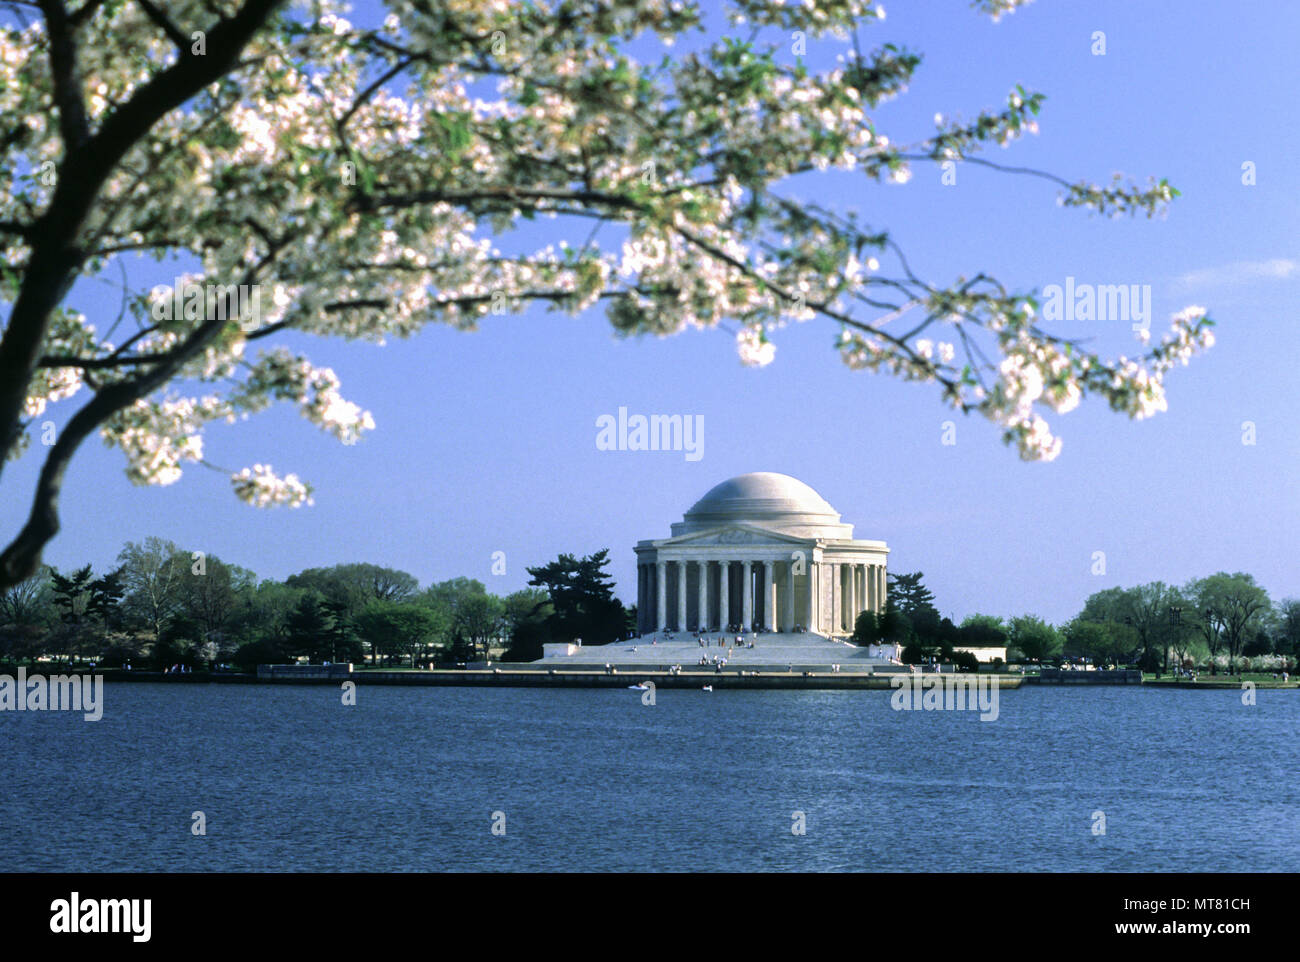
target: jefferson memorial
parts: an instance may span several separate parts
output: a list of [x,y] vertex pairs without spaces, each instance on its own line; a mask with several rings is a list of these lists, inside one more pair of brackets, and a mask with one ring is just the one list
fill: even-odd
[[764,472],[740,475],[713,487],[672,526],[670,537],[640,541],[636,546],[638,637],[584,649],[579,641],[543,645],[543,659],[529,664],[537,668],[663,669],[708,666],[714,670],[800,672],[876,672],[901,670],[897,645],[857,647],[849,642],[859,612],[884,609],[888,548],[884,541],[853,539],[853,528],[812,488],[791,476]]
[[716,485],[686,512],[682,521],[672,524],[669,538],[641,541],[636,545],[638,630],[644,636],[664,632],[750,631],[819,634],[833,639],[852,635],[857,615],[864,610],[881,611],[884,605],[888,548],[884,541],[853,539],[853,528],[810,486],[785,474],[760,472],[741,475]]

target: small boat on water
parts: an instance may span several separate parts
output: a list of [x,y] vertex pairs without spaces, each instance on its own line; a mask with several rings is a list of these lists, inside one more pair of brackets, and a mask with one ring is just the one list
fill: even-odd
[[650,682],[642,682],[634,685],[628,686],[628,690],[648,690],[654,687]]
[[702,691],[707,692],[713,692],[713,685],[709,685],[703,686]]

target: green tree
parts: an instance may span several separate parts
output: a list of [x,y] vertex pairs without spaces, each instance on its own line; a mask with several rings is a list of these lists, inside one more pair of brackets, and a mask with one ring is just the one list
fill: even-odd
[[[1189,594],[1193,597],[1207,627],[1207,642],[1210,634],[1216,634],[1227,648],[1230,670],[1235,658],[1241,653],[1244,642],[1262,626],[1271,604],[1268,594],[1249,574],[1220,572],[1189,585]],[[1210,653],[1215,654],[1218,646],[1213,646]]]
[[468,598],[487,594],[485,585],[479,580],[462,576],[435,583],[429,586],[417,599],[419,603],[444,610],[449,618],[454,619],[456,610]]
[[885,604],[880,612],[862,611],[856,620],[854,633],[850,640],[861,647],[874,644],[897,643],[906,642],[911,636],[911,627],[905,616],[901,615],[898,611],[893,598],[887,596]]
[[1198,620],[1194,599],[1187,598],[1185,592],[1180,592],[1182,599],[1180,603],[1171,605],[1168,615],[1169,621],[1167,640],[1169,652],[1173,654],[1176,664],[1181,667],[1189,658],[1193,642],[1197,636]]
[[414,597],[418,588],[418,580],[407,572],[368,563],[345,563],[326,568],[307,569],[286,579],[286,585],[295,588],[313,590],[351,617],[371,601],[407,601]]
[[128,542],[122,549],[117,558],[126,592],[124,602],[127,613],[156,639],[161,636],[166,620],[177,611],[179,604],[179,587],[182,576],[190,569],[190,557],[180,550],[173,542],[151,536],[139,543]]
[[1275,650],[1300,659],[1300,599],[1288,598],[1279,601],[1276,606],[1275,631]]
[[562,642],[581,638],[584,645],[603,645],[623,637],[626,620],[622,604],[613,594],[613,581],[604,569],[609,563],[607,548],[579,559],[569,554],[561,554],[557,560],[541,566],[526,568],[530,576],[529,585],[544,588],[554,610],[547,623],[550,636]]
[[880,628],[880,620],[875,612],[870,610],[862,610],[855,620],[854,631],[850,639],[853,644],[863,647],[880,643],[882,639]]
[[958,629],[959,643],[966,647],[1004,647],[1007,643],[1008,628],[1001,617],[976,613],[968,616],[962,622]]
[[922,582],[923,572],[892,574],[887,575],[888,584],[887,598],[892,599],[898,612],[908,617],[914,628],[920,623],[928,625],[938,623],[939,614],[933,603],[934,599],[932,592]]
[[1125,618],[1131,616],[1131,601],[1127,592],[1124,588],[1116,586],[1090,594],[1076,620],[1097,623],[1115,622],[1123,623]]
[[6,588],[0,589],[0,625],[15,626],[36,626],[54,617],[50,575],[52,570],[43,566],[40,571],[28,578]]
[[118,568],[95,579],[88,585],[88,596],[86,606],[86,615],[104,631],[113,630],[120,624],[122,612],[122,602],[125,592],[122,569]]
[[935,650],[918,642],[914,641],[904,645],[900,653],[900,659],[904,664],[915,665],[929,662],[935,655]]
[[275,659],[261,658],[259,663],[272,663],[288,657],[283,651],[286,640],[288,620],[306,591],[294,588],[273,579],[266,579],[255,585],[250,585],[238,594],[238,601],[229,623],[229,630],[235,644],[241,646],[257,642],[267,643],[267,650],[280,652]]
[[54,607],[51,586],[50,569],[43,566],[36,574],[7,588],[0,589],[0,661],[33,659],[40,655],[46,646],[50,624],[58,618]]
[[364,657],[364,645],[358,633],[356,625],[343,604],[333,601],[325,601],[324,605],[331,622],[325,636],[329,651],[328,658],[333,663],[361,661]]
[[90,584],[94,580],[92,566],[88,564],[65,577],[54,568],[50,568],[52,603],[58,614],[58,622],[47,635],[50,653],[55,656],[66,655],[70,661],[76,656],[86,651],[92,642],[92,630],[87,617],[87,609],[91,601]]
[[894,599],[887,595],[883,608],[876,615],[876,624],[877,634],[884,643],[904,643],[911,635],[911,626],[906,616],[900,613]]
[[465,577],[458,577],[433,584],[417,597],[416,602],[434,613],[441,628],[437,643],[445,648],[448,656],[464,661],[475,659],[479,648],[488,645],[497,630],[503,630],[493,623],[494,617],[498,622],[504,611],[500,599],[489,594],[481,581]]
[[240,607],[240,595],[251,591],[256,582],[254,573],[240,567],[227,564],[216,556],[209,554],[193,561],[180,576],[177,585],[177,612],[192,625],[193,641],[199,650],[205,650],[208,644],[216,645],[216,658],[226,657],[235,647],[229,631]]
[[0,624],[0,663],[30,661],[49,651],[48,631],[45,627],[33,624]]
[[435,610],[425,606],[382,600],[371,600],[356,616],[357,629],[362,639],[371,645],[372,650],[390,659],[400,654],[407,655],[413,668],[427,653],[428,647],[446,628]]
[[169,620],[162,635],[153,646],[151,660],[155,668],[165,670],[174,665],[195,668],[196,655],[193,623],[183,615]]
[[329,650],[329,636],[333,629],[333,620],[321,595],[313,591],[305,591],[287,619],[284,646],[287,653],[294,658],[305,656],[312,662],[322,661]]
[[1114,622],[1095,622],[1076,618],[1065,625],[1062,633],[1065,645],[1065,652],[1071,656],[1086,656],[1100,662],[1120,663],[1127,660],[1141,644],[1137,631],[1130,625]]
[[1167,661],[1167,654],[1176,641],[1171,612],[1188,605],[1187,600],[1179,589],[1157,581],[1128,588],[1114,587],[1095,593],[1089,597],[1076,620],[1083,622],[1131,626],[1136,636],[1140,650],[1139,663],[1147,670],[1157,667],[1161,660]]
[[1136,586],[1126,592],[1129,602],[1129,615],[1133,627],[1137,634],[1142,651],[1141,661],[1145,670],[1158,665],[1160,660],[1166,660],[1163,655],[1157,655],[1157,648],[1167,651],[1170,638],[1169,627],[1169,613],[1172,607],[1179,605],[1183,599],[1177,589],[1158,581]]
[[535,661],[543,656],[543,645],[550,640],[548,624],[554,610],[546,592],[536,589],[524,589],[507,596],[504,600],[504,620],[509,641],[507,650],[503,656],[506,661],[521,662]]
[[77,623],[84,619],[90,598],[89,587],[93,577],[93,568],[88,564],[65,577],[54,568],[50,569],[51,586],[54,607],[58,610],[60,620],[66,623]]
[[1008,630],[1009,645],[1020,652],[1023,657],[1028,660],[1042,662],[1050,661],[1060,654],[1063,644],[1063,640],[1058,630],[1040,618],[1028,614],[1010,619]]
[[484,593],[466,597],[456,609],[453,626],[458,635],[469,644],[473,653],[486,659],[490,657],[492,643],[500,638],[504,630],[504,605],[498,596]]

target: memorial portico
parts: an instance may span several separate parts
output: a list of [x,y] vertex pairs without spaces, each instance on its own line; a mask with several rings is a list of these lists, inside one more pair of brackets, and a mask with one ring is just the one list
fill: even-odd
[[714,487],[671,527],[670,538],[638,542],[638,626],[642,635],[666,632],[749,631],[816,633],[832,638],[851,636],[858,613],[864,610],[881,611],[884,605],[888,548],[883,541],[854,539],[852,525],[842,522],[839,514],[809,486],[787,475],[763,472],[737,476]]

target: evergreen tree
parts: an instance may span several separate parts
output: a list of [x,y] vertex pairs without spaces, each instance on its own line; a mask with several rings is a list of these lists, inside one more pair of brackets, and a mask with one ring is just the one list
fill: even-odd
[[923,572],[917,572],[908,574],[888,574],[888,586],[887,599],[892,600],[898,612],[908,617],[914,625],[920,620],[927,621],[932,613],[934,622],[938,622],[938,612],[933,603],[934,597],[931,591],[922,583]]
[[113,630],[121,623],[122,604],[126,591],[123,568],[119,568],[96,579],[87,586],[88,597],[86,607],[86,615],[97,622],[106,630]]
[[52,567],[50,573],[53,602],[59,613],[60,620],[65,624],[73,624],[80,623],[84,616],[88,599],[88,589],[92,579],[92,566],[87,564],[69,576],[64,576]]
[[307,656],[314,661],[328,649],[328,637],[334,628],[334,618],[329,614],[320,595],[312,592],[304,594],[286,621],[285,648],[290,657]]
[[608,564],[609,549],[603,549],[595,554],[578,559],[568,554],[561,554],[557,560],[546,565],[526,569],[531,576],[530,585],[545,588],[554,611],[546,624],[551,637],[558,641],[569,641],[579,638],[587,645],[607,644],[624,636],[626,624],[626,615],[622,604],[613,594],[613,580],[604,569]]

